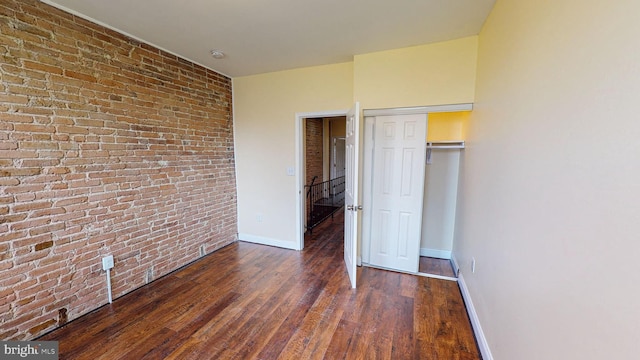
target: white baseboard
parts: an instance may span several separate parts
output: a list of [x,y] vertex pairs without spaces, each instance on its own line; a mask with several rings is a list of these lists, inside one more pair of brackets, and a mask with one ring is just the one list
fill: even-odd
[[457,273],[458,275],[460,271],[460,269],[459,265],[456,259],[454,254],[452,252],[451,257],[451,262],[453,269],[453,270],[457,277]]
[[287,249],[298,250],[297,245],[295,241],[286,241],[259,236],[249,234],[239,233],[238,236],[238,240],[248,242],[265,245],[278,247]]
[[420,256],[422,256],[436,258],[449,260],[451,257],[451,251],[442,250],[426,248],[421,248],[420,251]]
[[493,359],[488,343],[484,334],[478,317],[476,312],[469,292],[463,277],[462,273],[459,273],[458,280],[458,284],[462,294],[465,304],[472,326],[483,360],[493,360]]

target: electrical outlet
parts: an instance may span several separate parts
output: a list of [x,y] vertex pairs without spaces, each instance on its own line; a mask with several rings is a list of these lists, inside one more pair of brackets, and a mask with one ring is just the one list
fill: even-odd
[[145,276],[145,284],[147,284],[153,281],[153,267],[151,267],[147,269]]
[[256,214],[256,221],[260,223],[263,221],[263,215],[261,213],[257,213],[259,214]]
[[476,262],[475,258],[472,257],[471,265],[471,269],[472,273],[475,273],[476,263]]
[[108,255],[110,256],[103,257],[102,260],[102,266],[103,270],[108,270],[114,267],[114,260],[113,255]]

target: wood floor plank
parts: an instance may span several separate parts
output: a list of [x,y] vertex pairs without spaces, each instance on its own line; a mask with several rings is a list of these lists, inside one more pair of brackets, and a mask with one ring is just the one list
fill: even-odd
[[342,218],[337,215],[318,227],[305,240],[305,249],[301,252],[240,242],[228,246],[129,294],[40,338],[60,341],[60,359],[373,359],[481,359],[477,347],[460,292],[455,282],[420,277],[370,268],[357,268],[359,287],[355,290],[351,288],[343,261]]
[[297,304],[295,304],[293,309],[287,317],[285,322],[282,323],[275,334],[271,338],[263,350],[258,356],[258,358],[271,359],[277,358],[280,353],[281,353],[291,337],[300,325],[311,307],[321,292],[321,288],[327,283],[319,280],[310,284],[309,288]]
[[[174,334],[172,337],[163,342],[158,344],[150,351],[145,352],[144,355],[148,358],[164,358],[180,347],[183,342],[190,338],[207,323],[218,316],[224,311],[239,297],[239,293],[229,293],[217,302],[213,304],[204,312],[192,319],[182,324],[178,330],[171,330]],[[138,357],[135,356],[127,356],[126,358],[134,359]]]
[[354,341],[357,335],[358,324],[350,321],[343,318],[339,323],[333,335],[328,348],[325,354],[325,359],[347,359],[347,350]]
[[[295,307],[296,303],[307,289],[297,286],[297,280],[293,277],[280,287],[273,286],[276,290],[269,299],[269,301],[264,302],[256,312],[236,331],[228,331],[229,336],[224,336],[219,337],[214,335],[211,339],[216,342],[227,339],[225,348],[220,352],[215,355],[220,358],[252,358],[264,348],[266,343],[270,341],[277,330],[288,317]],[[281,319],[273,321],[264,321],[267,319]]]
[[456,276],[453,270],[450,260],[436,258],[426,257],[420,257],[419,266],[419,272],[429,274],[452,277]]
[[329,280],[329,284],[319,298],[311,312],[312,316],[310,319],[305,319],[306,327],[301,326],[296,333],[290,342],[299,346],[291,346],[289,352],[283,351],[282,358],[296,358],[305,359],[322,358],[328,347],[331,340],[331,337],[344,313],[344,309],[353,292],[349,291],[350,283],[346,280],[342,271],[337,271],[334,276]]

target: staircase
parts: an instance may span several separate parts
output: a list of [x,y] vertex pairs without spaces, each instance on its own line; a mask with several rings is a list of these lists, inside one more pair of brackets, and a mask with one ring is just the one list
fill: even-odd
[[304,186],[307,190],[306,194],[307,198],[307,224],[306,228],[309,232],[327,218],[332,217],[335,212],[344,206],[345,176],[341,176],[330,180],[315,184],[316,177],[314,177],[310,185]]

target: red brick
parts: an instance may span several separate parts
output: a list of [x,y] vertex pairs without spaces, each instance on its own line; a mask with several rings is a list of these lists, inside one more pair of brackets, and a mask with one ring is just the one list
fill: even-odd
[[0,170],[0,178],[0,186],[10,186],[19,185],[20,183],[19,179],[13,178],[7,178],[10,176],[14,176],[11,171],[10,169],[2,169],[4,170]]
[[38,210],[33,212],[29,215],[30,220],[31,219],[32,219],[40,217],[50,217],[54,215],[64,214],[65,212],[66,211],[62,208],[53,208],[51,209]]
[[[13,186],[7,187],[5,189],[5,194],[19,194],[28,193],[28,198],[33,195],[33,192],[39,191],[44,189],[46,187],[43,185],[21,185],[17,186]],[[16,198],[17,201],[22,201],[24,200],[19,200]]]
[[17,149],[18,147],[18,143],[16,142],[4,142],[0,143],[0,150],[10,150]]
[[[46,133],[54,133],[56,128],[52,126],[42,125],[20,124],[15,124],[14,127],[16,132],[39,133],[37,132]],[[33,121],[33,117],[29,117],[30,120],[31,118],[31,122]]]
[[90,82],[95,82],[97,81],[96,77],[88,74],[81,73],[76,71],[70,70],[66,69],[68,70],[64,70],[64,72],[65,76],[85,81]]
[[51,224],[49,225],[36,228],[33,228],[29,230],[29,235],[32,236],[36,236],[40,235],[54,232],[58,230],[61,230],[65,228],[65,224],[63,223],[54,223],[56,224]]
[[42,71],[46,73],[57,74],[61,75],[64,72],[61,68],[44,64],[31,61],[27,60],[26,59],[23,63],[25,67],[25,68],[34,70],[38,71]]
[[4,103],[23,104],[27,104],[29,100],[29,97],[24,95],[17,95],[5,93],[0,93],[0,103]]
[[43,250],[51,247],[52,245],[53,247],[53,241],[49,241],[41,243],[35,245],[34,250],[37,251]]
[[[16,193],[15,198],[15,202],[19,203],[22,202],[31,201],[36,199],[36,194],[33,192],[26,191],[21,193]],[[23,187],[15,187],[15,189],[23,189]]]
[[14,212],[18,213],[28,211],[42,209],[49,208],[53,205],[52,204],[51,202],[29,202],[31,203],[22,204],[18,204],[13,207]]
[[56,207],[60,207],[73,204],[83,203],[87,202],[88,198],[87,196],[83,196],[83,197],[70,198],[57,201],[56,201],[55,205]]

